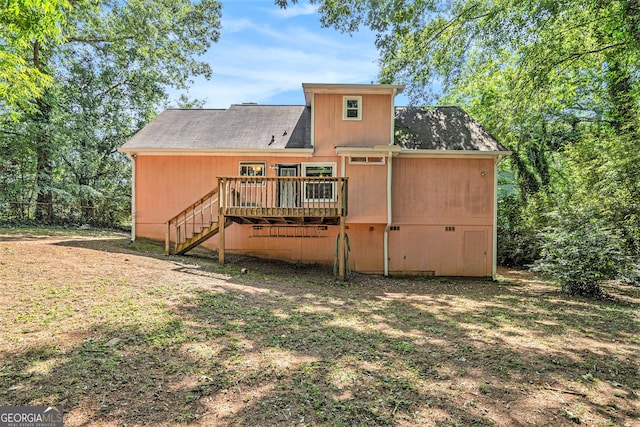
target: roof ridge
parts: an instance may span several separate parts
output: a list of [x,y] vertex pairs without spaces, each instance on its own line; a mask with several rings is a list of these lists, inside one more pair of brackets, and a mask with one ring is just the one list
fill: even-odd
[[227,109],[223,108],[189,108],[173,107],[169,107],[171,108],[166,108],[165,111],[224,111]]
[[457,105],[436,105],[434,106],[395,106],[395,108],[402,108],[423,109],[429,109],[448,108],[452,108],[464,110],[465,109]]
[[253,107],[306,107],[306,105],[302,104],[269,104],[247,103],[234,103],[230,105],[232,106]]

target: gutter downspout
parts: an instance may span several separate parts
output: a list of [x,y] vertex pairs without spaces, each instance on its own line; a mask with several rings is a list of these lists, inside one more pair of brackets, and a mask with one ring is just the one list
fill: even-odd
[[134,242],[136,237],[136,158],[136,154],[127,154],[132,163],[132,170],[131,193],[132,198],[131,203],[131,241]]
[[312,93],[311,97],[310,108],[311,121],[310,128],[311,126],[310,132],[310,136],[311,144],[313,151],[314,154],[315,152],[315,93]]
[[387,223],[384,232],[384,275],[386,278],[389,274],[389,230],[391,226],[392,222],[392,155],[392,151],[389,151],[387,174]]
[[[383,244],[383,253],[384,258],[383,262],[384,266],[384,275],[386,278],[389,274],[389,232],[392,222],[392,157],[393,155],[390,149],[388,158],[387,177],[387,223],[384,231]],[[394,145],[395,125],[395,97],[397,94],[397,89],[393,89],[393,93],[391,99],[391,112],[390,135],[389,147]]]
[[492,280],[496,281],[497,277],[497,221],[498,199],[498,167],[501,162],[504,158],[504,155],[499,155],[494,161],[494,181],[493,185],[494,191],[494,200],[493,217],[492,256]]

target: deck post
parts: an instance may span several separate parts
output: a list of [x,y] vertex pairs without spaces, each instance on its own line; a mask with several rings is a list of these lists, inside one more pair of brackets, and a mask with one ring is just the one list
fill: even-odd
[[225,261],[225,215],[224,215],[226,195],[225,190],[224,178],[218,178],[219,188],[219,198],[218,229],[219,242],[218,247],[218,256],[220,265],[224,265]]
[[170,235],[171,225],[171,221],[168,221],[167,223],[167,227],[165,241],[165,255],[169,255],[170,253]]
[[345,217],[341,215],[340,218],[340,224],[338,244],[338,273],[340,281],[345,281],[346,277],[346,260],[345,229]]

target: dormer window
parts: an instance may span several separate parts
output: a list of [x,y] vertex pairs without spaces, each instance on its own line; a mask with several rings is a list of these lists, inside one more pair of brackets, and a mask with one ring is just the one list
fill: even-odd
[[343,96],[343,120],[362,120],[362,96]]

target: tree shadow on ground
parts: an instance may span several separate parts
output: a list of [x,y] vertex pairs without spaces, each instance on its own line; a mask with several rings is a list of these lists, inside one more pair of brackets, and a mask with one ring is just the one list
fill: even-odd
[[[228,266],[218,266],[214,257],[166,257],[156,252],[142,253],[108,238],[83,241],[65,241],[57,245],[157,259],[173,274],[171,282],[146,284],[143,290],[153,307],[130,302],[131,313],[118,314],[117,301],[104,301],[116,312],[106,319],[102,317],[65,337],[70,344],[62,347],[51,342],[2,353],[2,404],[37,404],[62,403],[69,414],[69,425],[167,425],[185,423],[201,425],[439,425],[563,425],[611,423],[617,426],[640,419],[638,371],[637,306],[606,301],[570,300],[549,286],[479,280],[435,279],[388,279],[377,276],[354,275],[348,284],[337,282],[327,266],[297,266],[276,262],[265,262],[245,257],[231,257]],[[113,295],[126,292],[132,283],[111,281]],[[162,302],[170,297],[176,300],[169,305]]]
[[[621,358],[608,351],[581,349],[578,353],[516,346],[501,337],[475,333],[465,325],[475,325],[468,312],[447,313],[446,318],[410,304],[396,301],[376,305],[372,311],[367,305],[346,306],[311,295],[283,295],[275,301],[267,294],[251,298],[251,310],[245,312],[242,294],[221,294],[204,291],[182,315],[196,323],[215,324],[224,330],[231,329],[253,351],[236,353],[235,357],[257,363],[255,375],[235,383],[238,397],[257,385],[261,389],[274,382],[279,385],[230,415],[227,420],[231,423],[265,422],[273,417],[292,423],[304,419],[314,424],[347,425],[362,423],[369,425],[428,423],[447,425],[452,420],[471,425],[490,425],[494,424],[525,425],[532,419],[526,406],[533,395],[549,392],[562,393],[581,386],[591,378],[613,383],[622,378],[633,379],[637,368],[634,360]],[[268,358],[261,367],[255,349],[277,349],[284,358],[307,360],[300,366],[287,366],[286,373],[279,373]],[[631,382],[617,394],[637,403],[638,382]],[[488,414],[482,407],[496,399],[502,399],[508,406],[504,411]],[[502,315],[521,321],[528,316],[518,310],[502,307]],[[551,424],[561,425],[561,407],[550,401],[547,409],[556,415]],[[575,392],[572,396],[583,396],[581,404],[597,409],[601,403],[587,399],[588,393]],[[620,419],[639,417],[638,411],[629,410]],[[523,406],[515,416],[511,409]],[[267,418],[257,419],[255,414],[261,414]],[[588,375],[597,366],[597,372]]]

